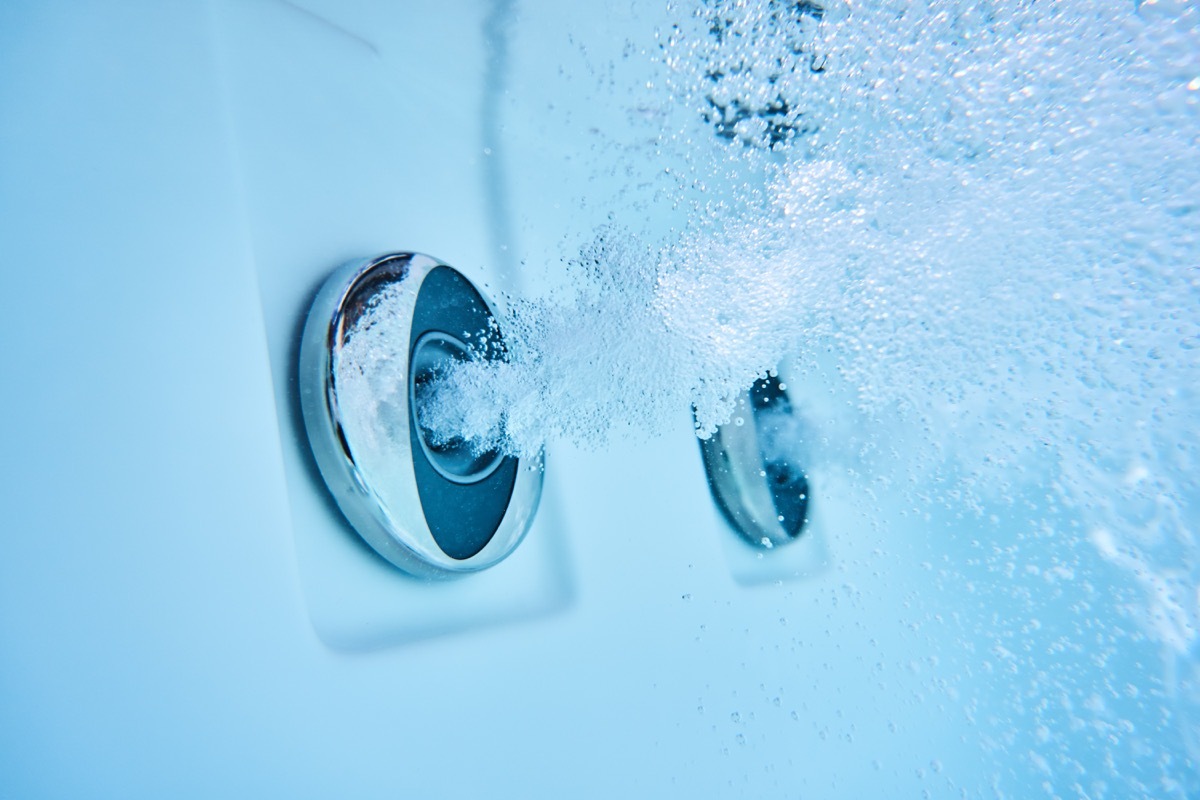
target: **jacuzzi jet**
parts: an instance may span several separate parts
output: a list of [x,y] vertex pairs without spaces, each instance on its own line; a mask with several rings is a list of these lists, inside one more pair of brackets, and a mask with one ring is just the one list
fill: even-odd
[[542,476],[540,452],[529,465],[493,449],[481,452],[465,439],[437,437],[419,420],[420,404],[431,401],[433,383],[456,361],[503,358],[504,346],[489,303],[473,285],[452,267],[420,254],[398,253],[349,263],[333,273],[318,294],[309,313],[301,344],[299,383],[305,426],[317,466],[339,507],[361,537],[390,562],[409,572],[430,575],[476,571],[493,565],[513,551],[529,528],[540,496]]
[[709,485],[715,501],[729,524],[747,541],[757,547],[771,549],[799,538],[806,522],[809,499],[809,484],[803,470],[805,425],[793,408],[783,383],[775,375],[757,381],[743,397],[734,421],[719,427],[711,437],[701,441],[701,450]]

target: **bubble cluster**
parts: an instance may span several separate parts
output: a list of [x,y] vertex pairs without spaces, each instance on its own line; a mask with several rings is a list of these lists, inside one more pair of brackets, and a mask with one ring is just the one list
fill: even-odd
[[[805,420],[814,460],[855,438],[870,470],[922,495],[982,513],[1031,495],[1074,520],[1076,538],[1131,577],[1143,594],[1132,614],[1178,662],[1180,703],[1200,705],[1195,657],[1200,626],[1200,499],[1195,476],[1200,463],[1200,28],[1200,11],[1193,3],[1147,0],[1139,5],[1082,0],[1052,3],[940,2],[783,3],[778,0],[707,0],[675,4],[673,24],[660,31],[659,80],[663,103],[689,107],[693,128],[662,132],[655,152],[680,154],[693,184],[715,187],[680,234],[663,241],[643,241],[622,232],[620,213],[569,264],[567,290],[506,304],[500,322],[510,349],[507,361],[466,363],[445,375],[422,417],[429,429],[523,454],[559,437],[592,447],[621,432],[661,430],[691,408],[701,436],[730,420],[738,399],[754,380],[788,363],[790,392],[798,404],[822,382],[836,381],[853,401],[854,429],[830,417]],[[690,144],[702,135],[725,143],[714,158]]]
[[1067,495],[1086,505],[1182,473],[1194,449],[1198,336],[1197,93],[1191,86],[1198,44],[1195,9],[1154,4],[1154,13],[1081,0],[1052,6],[887,2],[823,9],[761,0],[680,7],[678,23],[664,35],[665,88],[694,106],[698,124],[709,118],[715,92],[728,104],[762,109],[777,92],[797,122],[785,141],[751,123],[736,138],[763,145],[720,164],[694,164],[695,170],[764,176],[733,201],[698,209],[687,232],[674,241],[646,244],[605,229],[570,267],[574,291],[548,299],[511,302],[503,324],[513,352],[509,364],[471,364],[450,377],[429,424],[523,452],[559,435],[592,444],[621,428],[653,429],[691,403],[702,435],[729,418],[734,400],[754,380],[791,356],[802,366],[827,352],[868,416],[890,407],[927,428],[926,447],[956,459],[966,484],[995,491],[1051,453]]

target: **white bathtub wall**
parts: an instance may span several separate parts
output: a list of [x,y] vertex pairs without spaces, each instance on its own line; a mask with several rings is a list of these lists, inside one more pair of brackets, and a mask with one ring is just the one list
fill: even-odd
[[147,2],[113,7],[67,3],[5,3],[0,11],[0,231],[7,373],[0,405],[8,422],[0,494],[0,794],[12,797],[216,795],[235,785],[248,794],[293,784],[292,763],[324,752],[301,732],[318,667],[293,669],[311,634],[299,601],[261,311],[229,149],[207,15],[202,7]]

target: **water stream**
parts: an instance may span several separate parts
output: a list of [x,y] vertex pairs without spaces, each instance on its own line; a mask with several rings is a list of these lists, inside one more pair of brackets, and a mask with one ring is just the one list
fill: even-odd
[[[857,471],[908,496],[914,509],[947,509],[983,525],[1007,519],[1016,533],[979,549],[979,569],[995,583],[965,605],[1009,615],[998,625],[1036,649],[998,645],[992,660],[1023,671],[1025,696],[1009,710],[1021,728],[996,737],[1000,750],[1027,748],[1034,773],[1078,775],[1078,797],[1137,790],[1170,797],[1195,789],[1192,763],[1200,757],[1200,552],[1196,540],[1200,513],[1200,60],[1200,9],[1188,2],[941,3],[876,0],[852,4],[709,0],[676,4],[651,57],[660,103],[685,109],[688,127],[661,129],[656,145],[689,173],[660,176],[661,186],[690,185],[688,224],[670,236],[647,240],[617,209],[610,224],[576,247],[565,290],[505,303],[501,323],[511,350],[507,363],[468,363],[446,375],[422,419],[433,430],[522,454],[559,438],[593,446],[628,432],[652,432],[692,407],[700,436],[738,415],[737,399],[756,377],[785,367],[793,386],[837,387],[844,414],[809,413],[810,458],[845,458],[849,435]],[[1153,641],[1161,660],[1116,668],[1123,643]],[[716,160],[690,142],[712,136],[725,143]],[[1107,589],[1093,562],[1108,564],[1121,579]]]

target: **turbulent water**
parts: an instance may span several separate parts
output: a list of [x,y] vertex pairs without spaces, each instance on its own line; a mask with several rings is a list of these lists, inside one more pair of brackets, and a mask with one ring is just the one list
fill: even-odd
[[[981,516],[1035,498],[1040,510],[1034,538],[1070,542],[1044,580],[1070,580],[1079,542],[1126,574],[1139,593],[1121,607],[1161,648],[1159,699],[1140,712],[1200,756],[1199,722],[1200,530],[1200,105],[1200,8],[1185,2],[930,3],[882,0],[850,4],[750,1],[677,4],[674,25],[660,30],[656,85],[667,103],[685,105],[692,128],[664,131],[657,146],[683,153],[698,135],[726,141],[721,159],[684,158],[692,184],[723,185],[720,199],[698,201],[683,232],[663,242],[622,234],[621,217],[578,251],[570,292],[508,304],[501,322],[511,348],[508,363],[467,364],[447,375],[423,420],[433,430],[522,454],[558,437],[593,445],[625,430],[654,430],[692,406],[701,436],[728,420],[752,379],[785,365],[791,379],[835,380],[853,401],[858,436],[879,452],[867,464],[937,503],[972,509]],[[1161,760],[1124,786],[1169,796],[1186,792],[1174,745],[1142,745],[1112,758]],[[815,417],[813,440],[841,435]]]

